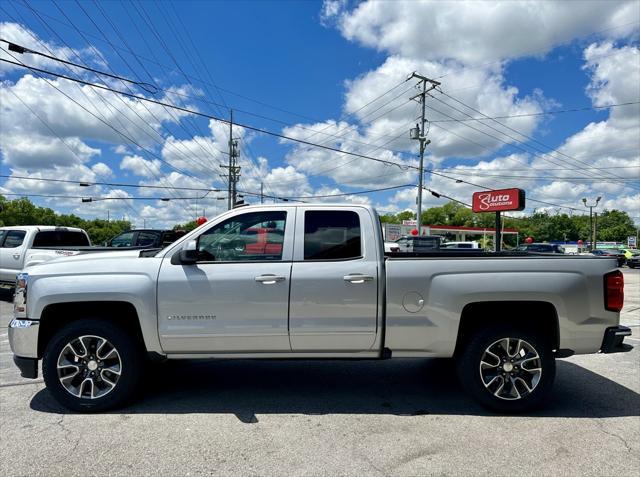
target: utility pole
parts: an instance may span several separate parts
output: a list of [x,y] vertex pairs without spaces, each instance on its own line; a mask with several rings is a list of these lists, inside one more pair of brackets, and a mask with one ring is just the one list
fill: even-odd
[[260,193],[261,204],[265,203],[264,202],[264,184],[265,183],[261,182],[261,186]]
[[598,196],[594,204],[589,205],[586,198],[582,198],[583,205],[589,208],[590,212],[590,246],[589,251],[593,250],[597,248],[595,241],[595,231],[593,221],[593,208],[597,207],[597,206],[600,201],[602,197]]
[[[416,228],[419,236],[421,233],[422,195],[424,167],[424,152],[430,141],[426,139],[425,130],[425,126],[427,121],[425,116],[426,98],[427,94],[441,84],[441,83],[413,72],[408,79],[419,78],[422,91],[410,99],[420,98],[421,108],[421,123],[410,130],[410,139],[419,140],[420,144],[419,178],[417,204]],[[431,85],[427,89],[427,82]]]
[[229,133],[229,165],[221,165],[221,167],[228,169],[228,174],[221,176],[228,178],[228,210],[232,209],[236,204],[237,192],[237,183],[240,177],[240,166],[237,165],[237,160],[239,156],[238,147],[238,140],[233,138],[233,110],[230,110]]

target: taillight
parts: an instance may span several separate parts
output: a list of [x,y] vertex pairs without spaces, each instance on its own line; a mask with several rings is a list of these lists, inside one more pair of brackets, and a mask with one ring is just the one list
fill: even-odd
[[618,312],[623,308],[624,296],[624,280],[622,272],[618,270],[607,274],[604,277],[604,287],[605,309],[611,311]]

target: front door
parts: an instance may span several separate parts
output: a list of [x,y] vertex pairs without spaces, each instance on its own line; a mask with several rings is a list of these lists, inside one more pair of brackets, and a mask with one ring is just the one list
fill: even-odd
[[274,210],[263,210],[243,213],[239,211],[208,228],[197,238],[198,262],[194,265],[173,265],[168,256],[163,260],[158,281],[158,328],[163,351],[175,353],[272,352],[291,351],[288,336],[288,308],[295,213],[293,208]]

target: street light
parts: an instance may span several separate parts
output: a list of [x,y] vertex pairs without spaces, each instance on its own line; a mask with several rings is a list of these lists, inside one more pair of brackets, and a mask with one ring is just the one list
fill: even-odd
[[596,241],[596,232],[593,226],[593,208],[597,206],[600,201],[602,197],[598,196],[596,199],[595,203],[591,205],[587,204],[587,198],[582,198],[583,205],[589,208],[590,212],[590,247],[590,251],[597,248]]

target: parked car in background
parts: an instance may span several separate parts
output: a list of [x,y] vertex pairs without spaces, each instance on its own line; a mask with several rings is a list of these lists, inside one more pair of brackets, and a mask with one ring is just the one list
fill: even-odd
[[624,248],[620,248],[621,251],[624,252],[625,257],[628,261],[632,256],[636,255],[640,255],[640,251],[636,250],[637,249]]
[[394,242],[390,242],[386,241],[384,243],[384,249],[385,253],[396,253],[400,251],[400,248],[398,244]]
[[601,256],[608,256],[617,258],[617,263],[618,267],[622,267],[626,262],[627,260],[623,251],[618,249],[597,249],[590,252],[592,255]]
[[627,259],[626,263],[629,268],[640,268],[640,251],[635,250],[631,257]]
[[436,250],[440,249],[442,238],[439,236],[404,236],[394,242],[400,248],[399,252],[411,252],[416,253]]
[[161,248],[172,243],[186,233],[185,231],[146,229],[137,229],[135,230],[129,230],[122,233],[113,238],[104,244],[107,247],[115,247],[119,248],[126,247],[138,247]]
[[538,253],[553,253],[564,254],[565,250],[563,246],[559,244],[543,243],[531,243],[529,244],[523,244],[518,246],[515,250],[518,251],[522,251]]
[[17,274],[26,267],[41,263],[56,258],[78,254],[81,248],[92,246],[86,231],[78,228],[49,226],[13,226],[0,228],[0,285],[4,288],[14,288]]
[[479,242],[475,241],[452,241],[450,242],[442,243],[439,247],[446,249],[481,249]]

